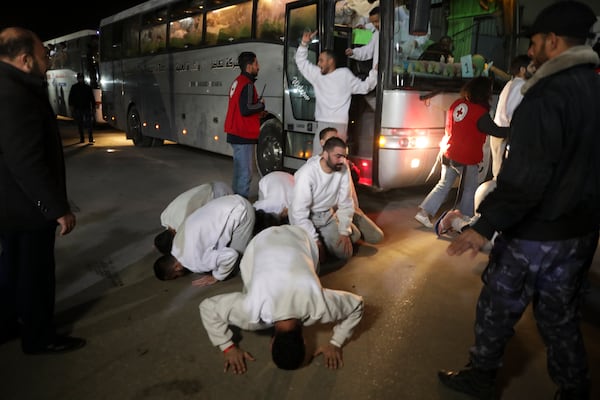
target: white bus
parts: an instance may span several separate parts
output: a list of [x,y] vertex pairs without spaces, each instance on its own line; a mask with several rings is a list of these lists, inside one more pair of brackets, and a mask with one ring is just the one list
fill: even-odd
[[[258,169],[262,175],[274,170],[294,171],[310,156],[315,133],[321,129],[314,120],[314,93],[312,87],[296,69],[294,55],[305,28],[318,31],[316,39],[309,47],[309,58],[315,63],[321,49],[333,49],[338,56],[338,65],[347,66],[360,76],[370,69],[368,62],[356,62],[345,57],[344,50],[366,42],[361,38],[370,33],[357,27],[351,17],[358,15],[366,16],[374,5],[365,0],[151,0],[100,20],[100,34],[103,111],[107,122],[121,130],[138,146],[160,145],[166,140],[231,156],[223,128],[228,102],[229,86],[238,74],[237,57],[243,51],[255,51],[261,67],[256,85],[263,94],[269,115],[262,122],[257,154]],[[359,183],[381,190],[420,185],[424,185],[435,163],[444,129],[446,111],[470,76],[488,72],[484,60],[490,60],[501,71],[515,54],[517,2],[509,9],[502,9],[502,1],[487,2],[484,9],[479,2],[454,0],[411,1],[411,32],[426,36],[431,44],[446,34],[454,39],[454,60],[421,61],[416,53],[406,52],[401,9],[406,13],[405,0],[380,1],[379,82],[369,105],[364,96],[353,96],[348,134],[349,155],[360,169]],[[498,91],[506,81],[494,79]],[[487,156],[481,174],[487,174]]]
[[71,87],[77,82],[77,73],[83,73],[87,83],[92,87],[96,101],[96,110],[95,119],[96,123],[103,123],[101,96],[99,69],[99,35],[97,30],[81,30],[70,34],[45,41],[44,44],[49,51],[50,67],[46,74],[48,86],[49,98],[55,113],[60,116],[72,118],[71,111],[67,103]]

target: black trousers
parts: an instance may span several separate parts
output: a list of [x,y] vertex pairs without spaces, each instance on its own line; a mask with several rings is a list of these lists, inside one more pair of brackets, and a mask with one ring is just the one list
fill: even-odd
[[4,232],[0,232],[0,243],[1,247],[0,260],[0,320],[1,326],[6,327],[13,325],[18,321],[21,328],[21,340],[23,349],[35,350],[46,345],[54,340],[55,330],[53,318],[55,301],[55,260],[54,255],[56,223],[51,221],[46,227],[36,230]]

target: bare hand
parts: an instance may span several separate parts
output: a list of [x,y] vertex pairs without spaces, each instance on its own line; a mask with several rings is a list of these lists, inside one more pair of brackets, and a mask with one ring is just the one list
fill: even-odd
[[225,361],[224,372],[228,371],[230,366],[233,374],[243,374],[247,371],[246,364],[246,360],[255,361],[255,358],[249,353],[236,346],[225,353],[224,352]]
[[352,56],[353,54],[353,50],[351,48],[347,48],[345,51],[345,55],[348,56]]
[[342,244],[344,251],[345,254],[348,254],[352,255],[353,253],[353,245],[350,236],[343,235],[339,235],[339,238],[337,242],[337,245]]
[[311,42],[318,32],[318,31],[314,30],[316,31],[307,31],[303,32],[302,41],[302,42],[307,44]]
[[214,284],[218,281],[215,277],[210,274],[208,274],[192,281],[192,286],[202,287]]
[[476,231],[472,229],[468,229],[464,231],[453,240],[448,247],[446,252],[450,255],[462,255],[465,251],[472,250],[470,255],[472,258],[476,256],[479,251],[486,243],[487,239]]
[[342,349],[330,343],[321,346],[317,349],[313,355],[313,357],[316,357],[322,353],[324,358],[326,367],[332,369],[337,369],[343,367],[343,354]]
[[65,235],[69,233],[73,230],[76,225],[76,219],[75,215],[71,212],[68,212],[68,213],[58,218],[57,223],[61,226],[60,233],[61,236]]

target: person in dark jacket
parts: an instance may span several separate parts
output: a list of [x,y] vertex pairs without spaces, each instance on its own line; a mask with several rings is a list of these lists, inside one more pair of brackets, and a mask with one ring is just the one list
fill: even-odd
[[238,58],[238,63],[242,73],[233,81],[229,93],[229,101],[224,128],[227,135],[227,142],[232,145],[234,167],[232,188],[235,194],[248,198],[252,179],[254,146],[258,143],[260,131],[260,119],[265,108],[264,100],[258,96],[254,83],[259,71],[259,65],[256,55],[252,52],[242,52]]
[[2,122],[0,130],[0,311],[0,342],[13,338],[20,328],[22,351],[28,354],[53,353],[73,350],[86,345],[84,339],[56,334],[53,320],[55,297],[55,263],[54,250],[57,225],[61,236],[70,233],[75,227],[76,219],[70,208],[67,196],[64,158],[61,139],[55,115],[48,100],[45,77],[49,62],[46,49],[36,34],[23,28],[10,27],[0,31],[0,118]]
[[585,4],[574,1],[560,1],[542,10],[532,25],[528,55],[535,64],[536,72],[522,87],[523,98],[512,117],[508,142],[509,150],[497,178],[497,186],[479,205],[480,218],[450,244],[447,250],[449,255],[459,255],[470,250],[474,255],[498,231],[487,265],[482,275],[483,287],[476,307],[475,339],[466,368],[459,371],[439,371],[438,376],[442,383],[451,388],[481,398],[493,398],[496,371],[501,367],[504,350],[527,306],[531,303],[537,326],[547,348],[547,364],[549,375],[558,388],[556,399],[590,399],[590,384],[586,353],[579,325],[580,306],[589,285],[588,274],[598,243],[600,222],[600,122],[600,77],[593,70],[600,61],[598,56],[585,42],[596,19],[595,13]]
[[87,130],[89,143],[94,143],[93,134],[94,115],[95,105],[95,98],[91,86],[86,83],[85,82],[83,73],[77,73],[77,82],[71,88],[68,99],[68,103],[71,109],[73,117],[77,121],[80,138],[80,143],[84,143],[84,134]]

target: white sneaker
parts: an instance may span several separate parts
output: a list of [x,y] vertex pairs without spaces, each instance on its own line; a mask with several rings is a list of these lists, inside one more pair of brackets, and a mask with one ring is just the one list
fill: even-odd
[[425,215],[423,211],[420,211],[413,217],[423,225],[428,228],[433,228],[433,224],[432,223],[427,215]]

